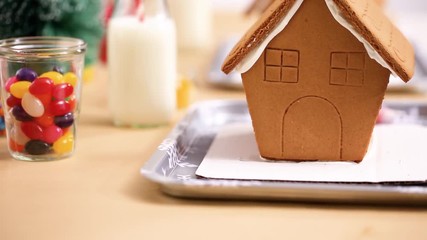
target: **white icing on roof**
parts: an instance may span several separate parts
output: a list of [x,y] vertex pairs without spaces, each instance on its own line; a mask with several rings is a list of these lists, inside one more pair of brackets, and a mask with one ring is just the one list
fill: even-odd
[[[254,49],[236,66],[234,70],[240,73],[243,73],[249,70],[256,62],[272,39],[278,35],[287,25],[296,13],[300,7],[304,0],[297,0],[284,17],[274,29],[259,46]],[[326,3],[329,10],[336,21],[345,28],[361,42],[364,46],[369,56],[376,61],[383,67],[388,69],[392,74],[396,76],[395,72],[378,53],[371,45],[368,41],[356,31],[353,27],[341,14],[338,8],[335,3],[331,0],[325,0]]]

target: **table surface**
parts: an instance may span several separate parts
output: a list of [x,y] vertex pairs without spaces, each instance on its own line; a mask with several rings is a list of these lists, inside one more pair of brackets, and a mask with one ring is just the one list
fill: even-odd
[[[79,126],[77,151],[73,157],[61,161],[33,163],[14,160],[7,154],[5,138],[0,140],[0,239],[191,239],[219,239],[223,238],[250,239],[266,239],[292,237],[302,239],[311,239],[326,236],[330,239],[427,239],[427,209],[399,207],[338,205],[279,202],[185,200],[173,198],[161,193],[158,186],[143,178],[139,173],[140,169],[174,125],[149,129],[139,129],[119,128],[113,126],[107,107],[107,97],[108,79],[106,66],[97,66],[95,79],[84,85],[81,117]],[[194,93],[194,101],[213,99],[244,99],[243,92],[209,87],[203,80],[203,73],[214,46],[238,25],[247,25],[248,20],[222,15],[220,19],[216,15],[212,47],[203,53],[180,52],[179,67],[181,72],[197,72]],[[176,122],[185,114],[185,110],[177,113]]]

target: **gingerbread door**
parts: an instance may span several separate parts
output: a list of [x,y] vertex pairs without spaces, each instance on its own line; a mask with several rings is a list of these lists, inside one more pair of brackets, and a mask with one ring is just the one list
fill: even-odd
[[339,112],[333,103],[325,98],[317,96],[307,96],[295,100],[286,110],[283,118],[282,139],[282,158],[287,159],[316,160],[318,159],[327,160],[340,160],[342,156],[342,120]]

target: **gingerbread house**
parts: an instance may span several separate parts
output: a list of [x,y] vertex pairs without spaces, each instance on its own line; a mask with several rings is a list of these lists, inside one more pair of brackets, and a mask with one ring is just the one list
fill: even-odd
[[404,36],[385,15],[382,9],[373,0],[276,0],[249,30],[231,51],[224,63],[222,68],[225,73],[235,70],[241,73],[257,142],[261,155],[269,159],[304,160],[332,160],[361,161],[366,153],[377,115],[382,104],[390,73],[397,75],[406,83],[412,77],[414,70],[414,54],[412,46]]

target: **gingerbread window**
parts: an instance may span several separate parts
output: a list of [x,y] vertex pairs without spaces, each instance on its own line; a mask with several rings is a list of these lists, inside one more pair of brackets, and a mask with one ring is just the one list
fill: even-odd
[[347,53],[343,52],[331,52],[330,69],[330,85],[355,86],[361,86],[364,84],[365,66],[365,53],[361,52],[351,52]]
[[271,48],[267,48],[265,55],[265,76],[264,80],[268,82],[294,83],[297,83],[299,79],[299,52],[294,50],[287,50]]

